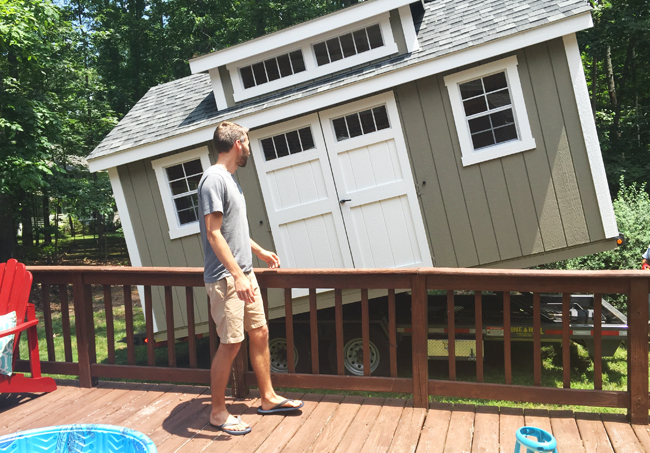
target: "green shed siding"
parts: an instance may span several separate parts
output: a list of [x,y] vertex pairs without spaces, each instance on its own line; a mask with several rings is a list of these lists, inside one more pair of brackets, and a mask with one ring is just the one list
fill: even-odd
[[568,67],[564,45],[561,38],[517,51],[518,69],[536,149],[464,167],[461,162],[461,154],[449,97],[443,78],[453,71],[414,81],[395,88],[413,171],[420,195],[420,201],[436,266],[465,267],[488,265],[600,241],[605,237]]

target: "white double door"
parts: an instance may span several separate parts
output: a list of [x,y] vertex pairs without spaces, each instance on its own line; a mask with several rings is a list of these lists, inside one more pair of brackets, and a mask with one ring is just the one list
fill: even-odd
[[[277,250],[284,268],[398,268],[428,266],[432,263],[395,101],[390,92],[250,132],[251,146]],[[347,127],[349,138],[341,137]],[[372,112],[376,113],[374,128],[372,122]],[[362,129],[356,122],[360,117]]]

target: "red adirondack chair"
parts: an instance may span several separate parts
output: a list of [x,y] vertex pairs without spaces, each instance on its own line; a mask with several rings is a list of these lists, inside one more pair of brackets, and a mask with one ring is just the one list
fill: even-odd
[[36,326],[37,322],[34,305],[28,302],[33,278],[31,273],[27,271],[24,264],[18,263],[15,259],[11,259],[6,263],[0,264],[0,316],[15,311],[17,320],[17,326],[0,332],[0,337],[15,334],[13,353],[13,366],[14,370],[18,352],[20,333],[26,329],[28,338],[31,378],[22,374],[14,373],[10,376],[0,374],[0,393],[21,393],[50,392],[56,389],[56,382],[51,378],[41,376],[41,370]]

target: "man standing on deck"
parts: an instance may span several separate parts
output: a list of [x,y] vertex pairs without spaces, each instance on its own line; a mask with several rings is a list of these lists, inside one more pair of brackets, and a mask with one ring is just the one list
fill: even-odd
[[213,140],[218,156],[217,163],[204,172],[198,187],[200,228],[204,252],[204,280],[210,300],[210,313],[217,327],[220,344],[211,365],[211,389],[212,409],[209,422],[217,428],[230,434],[239,435],[249,433],[251,429],[241,418],[229,415],[225,403],[225,392],[232,364],[244,339],[244,331],[248,332],[250,343],[250,359],[259,385],[261,405],[257,412],[265,415],[297,410],[304,405],[301,401],[284,399],[276,394],[272,386],[270,374],[270,357],[268,343],[268,330],[259,287],[252,269],[252,252],[272,269],[280,266],[280,260],[276,254],[262,248],[250,238],[244,196],[240,187],[233,176],[238,167],[244,167],[250,154],[249,141],[246,128],[230,122],[222,122],[216,129]]

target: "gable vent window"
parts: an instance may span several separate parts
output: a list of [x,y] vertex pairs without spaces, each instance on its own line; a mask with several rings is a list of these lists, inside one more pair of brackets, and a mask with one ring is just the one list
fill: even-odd
[[261,140],[263,150],[266,162],[278,158],[287,156],[291,154],[296,154],[311,149],[315,148],[311,130],[309,127],[300,129]]
[[198,220],[198,198],[197,191],[198,185],[203,173],[203,169],[199,158],[191,161],[165,168],[166,173],[174,204],[178,219],[180,225],[184,225]]
[[500,143],[518,139],[511,99],[505,72],[501,72],[492,75],[467,82],[459,85],[463,105],[469,128],[474,149],[476,150]]
[[313,47],[318,66],[324,65],[365,52],[369,50],[384,46],[384,42],[382,36],[379,25],[373,25],[373,26],[365,28],[315,44]]
[[380,130],[389,128],[390,126],[385,106],[380,106],[375,108],[359,112],[332,120],[332,122],[337,141],[340,141],[375,132]]
[[285,54],[248,66],[240,68],[240,72],[243,84],[245,89],[249,88],[269,82],[301,72],[306,70],[301,49],[293,52]]

